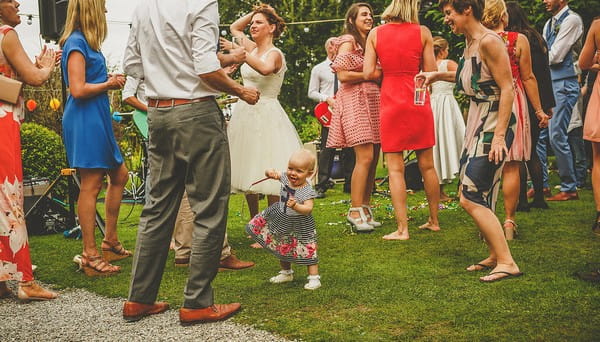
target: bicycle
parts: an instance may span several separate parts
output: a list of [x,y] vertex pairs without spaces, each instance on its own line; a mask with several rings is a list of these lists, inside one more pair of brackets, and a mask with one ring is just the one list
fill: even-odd
[[148,161],[147,150],[148,134],[147,113],[135,109],[133,112],[125,113],[114,112],[112,116],[113,120],[124,125],[122,137],[119,142],[123,156],[125,164],[128,170],[129,179],[124,190],[124,200],[133,202],[133,204],[145,202],[145,195],[146,179],[148,171]]

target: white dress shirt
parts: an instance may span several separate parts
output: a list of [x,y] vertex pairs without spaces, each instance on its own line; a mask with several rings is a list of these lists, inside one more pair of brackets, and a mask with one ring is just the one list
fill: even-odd
[[138,79],[144,79],[146,86],[146,94],[147,98],[169,99],[173,98],[192,99],[220,94],[201,80],[198,75],[210,73],[219,70],[221,66],[216,54],[219,36],[219,17],[217,0],[147,0],[140,3],[134,11],[130,33],[124,56],[123,68],[126,74]]
[[147,98],[145,94],[145,82],[144,82],[129,75],[127,75],[125,84],[122,91],[122,101],[130,97],[134,96],[143,104],[147,105]]
[[317,102],[323,102],[334,95],[334,74],[330,66],[332,61],[327,58],[327,59],[313,67],[310,78],[308,90],[308,97]]
[[[561,63],[567,54],[573,47],[583,34],[583,23],[581,17],[571,10],[571,14],[566,17],[560,25],[559,31],[552,46],[551,47],[548,52],[550,65]],[[562,14],[570,8],[566,6],[550,19],[544,26],[543,35],[546,38],[547,30],[554,29],[554,22],[559,19]]]

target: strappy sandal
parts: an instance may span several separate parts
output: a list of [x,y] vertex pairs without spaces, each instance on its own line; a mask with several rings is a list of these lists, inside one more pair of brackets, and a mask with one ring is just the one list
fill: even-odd
[[[510,219],[506,219],[504,222],[503,227],[506,241],[514,240],[513,239],[518,236],[518,234],[517,230],[518,226],[515,221]],[[509,225],[511,226],[506,226]]]
[[55,292],[45,289],[38,284],[34,281],[30,281],[28,282],[23,282],[19,283],[18,290],[18,296],[19,300],[25,301],[36,300],[51,300],[57,298],[58,294]]
[[86,275],[90,277],[97,276],[108,276],[119,273],[121,268],[117,266],[112,265],[100,256],[90,257],[81,254],[79,261],[79,269],[83,271]]
[[[102,245],[103,243],[102,251],[104,259],[109,262],[121,260],[128,257],[133,256],[132,252],[125,249],[119,241],[113,245],[107,240],[103,240]],[[111,247],[104,247],[105,244]]]

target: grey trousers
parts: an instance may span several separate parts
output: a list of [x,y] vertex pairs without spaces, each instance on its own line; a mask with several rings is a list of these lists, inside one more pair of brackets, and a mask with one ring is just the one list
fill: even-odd
[[204,308],[213,304],[213,292],[211,283],[217,273],[221,250],[226,229],[230,188],[230,158],[224,118],[214,100],[196,103],[166,108],[149,108],[148,114],[149,136],[149,197],[141,214],[133,263],[129,300],[148,304],[155,303],[168,254],[168,250],[183,192],[186,191],[194,217],[193,224],[194,228],[188,281],[184,293],[184,308]]

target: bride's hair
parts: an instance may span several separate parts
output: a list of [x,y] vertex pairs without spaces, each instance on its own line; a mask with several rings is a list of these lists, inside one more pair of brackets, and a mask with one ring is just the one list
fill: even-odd
[[260,13],[264,15],[269,23],[270,25],[275,25],[275,29],[273,33],[273,38],[278,38],[282,33],[285,29],[286,25],[283,19],[277,14],[273,8],[268,5],[262,3],[253,7],[253,15]]

